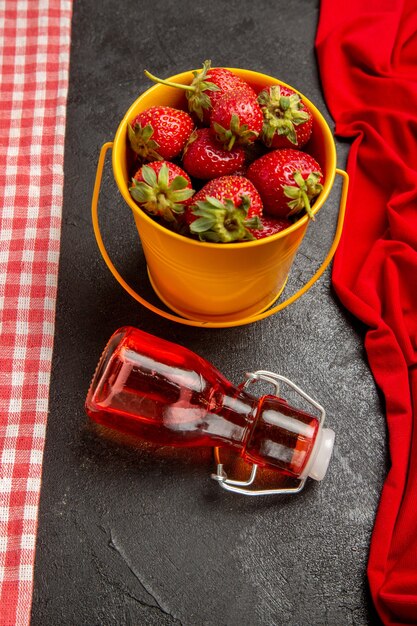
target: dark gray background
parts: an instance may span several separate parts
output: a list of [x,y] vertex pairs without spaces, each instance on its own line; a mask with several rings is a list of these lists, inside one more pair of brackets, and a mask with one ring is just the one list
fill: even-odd
[[[120,120],[137,95],[150,85],[143,73],[144,67],[163,77],[198,66],[208,57],[215,64],[253,69],[276,76],[300,90],[318,106],[332,126],[322,95],[314,53],[314,41],[320,5],[313,0],[261,1],[179,1],[77,0],[74,9],[66,146],[62,241],[51,391],[39,519],[32,626],[114,626],[118,625],[251,626],[341,626],[378,624],[367,591],[366,568],[371,533],[386,468],[385,416],[363,350],[364,330],[339,304],[331,288],[329,269],[310,291],[291,307],[259,323],[232,329],[196,329],[163,320],[140,306],[118,286],[103,264],[94,240],[90,217],[90,202],[100,145],[113,138]],[[300,495],[289,497],[248,498],[223,492],[209,477],[213,467],[210,451],[176,451],[134,447],[102,437],[88,423],[83,406],[89,383],[103,347],[112,332],[126,323],[184,345],[203,356],[237,384],[247,370],[272,369],[294,380],[326,408],[328,425],[336,430],[336,444],[328,475],[322,483],[310,483]],[[106,242],[123,275],[152,300],[131,212],[118,195],[108,158],[100,198],[101,221]],[[299,251],[286,290],[287,295],[305,282],[319,265],[332,240],[341,190],[339,181]],[[349,146],[337,141],[339,166],[343,167]]]

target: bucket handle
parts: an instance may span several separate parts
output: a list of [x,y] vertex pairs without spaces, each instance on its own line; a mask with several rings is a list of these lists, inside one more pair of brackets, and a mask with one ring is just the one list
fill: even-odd
[[165,311],[153,305],[133,290],[120,274],[114,265],[105,247],[100,230],[98,218],[98,201],[106,155],[108,150],[113,147],[113,142],[107,142],[101,147],[97,168],[91,206],[93,227],[96,241],[102,256],[108,268],[118,282],[125,290],[130,295],[141,304],[153,312],[169,320],[191,326],[217,328],[238,326],[261,320],[283,309],[294,302],[307,291],[320,277],[331,262],[339,243],[342,231],[346,207],[349,179],[347,172],[337,167],[335,171],[343,178],[337,225],[333,241],[325,258],[319,268],[306,284],[286,300],[263,312],[237,321],[209,322],[187,319]]

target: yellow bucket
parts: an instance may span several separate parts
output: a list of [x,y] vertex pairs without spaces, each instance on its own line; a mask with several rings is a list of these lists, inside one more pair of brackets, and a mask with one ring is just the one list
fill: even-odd
[[[127,125],[138,113],[155,104],[186,108],[184,93],[180,90],[157,83],[142,94],[128,109],[117,130],[114,140],[103,145],[100,153],[92,202],[93,226],[99,248],[108,267],[116,279],[133,298],[154,312],[170,320],[193,326],[228,327],[246,324],[262,319],[277,312],[296,300],[319,278],[329,264],[337,248],[343,225],[348,185],[348,174],[336,167],[336,151],[333,136],[324,118],[319,111],[304,95],[300,95],[312,112],[314,120],[313,131],[308,150],[320,164],[324,175],[323,189],[313,205],[314,215],[319,211],[331,191],[336,173],[343,177],[343,181],[338,220],[332,245],[319,269],[301,289],[283,302],[271,307],[284,289],[293,260],[309,225],[310,218],[305,215],[284,231],[260,240],[228,244],[200,242],[174,233],[158,224],[136,205],[129,192],[130,179],[127,158]],[[143,248],[152,287],[159,297],[174,313],[170,313],[153,305],[137,293],[125,282],[108,255],[100,232],[98,216],[98,200],[106,153],[112,147],[112,163],[115,180],[120,192],[132,211]],[[229,68],[259,91],[262,86],[275,84],[288,85],[270,76],[248,70]],[[169,78],[173,82],[189,84],[194,76],[188,71]]]

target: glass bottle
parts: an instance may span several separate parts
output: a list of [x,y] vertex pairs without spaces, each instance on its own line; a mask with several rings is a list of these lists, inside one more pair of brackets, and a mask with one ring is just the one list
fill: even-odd
[[332,453],[334,431],[322,427],[319,418],[295,408],[276,395],[264,395],[259,398],[249,393],[244,385],[234,386],[211,364],[190,350],[132,327],[126,326],[116,331],[107,344],[98,365],[86,399],[86,412],[92,420],[109,428],[164,446],[204,446],[233,448],[247,461],[262,467],[278,470],[288,476],[304,479],[308,476],[320,481],[324,476]]

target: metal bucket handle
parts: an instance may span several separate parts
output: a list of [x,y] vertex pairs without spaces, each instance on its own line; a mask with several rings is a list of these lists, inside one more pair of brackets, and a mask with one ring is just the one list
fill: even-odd
[[113,147],[113,142],[107,142],[102,146],[99,157],[92,199],[92,221],[97,244],[104,260],[108,268],[120,285],[138,302],[153,312],[169,320],[191,326],[217,328],[243,325],[264,319],[293,303],[309,289],[321,276],[331,261],[334,255],[341,237],[346,207],[349,179],[348,174],[343,170],[336,168],[335,172],[343,178],[337,225],[332,244],[325,258],[319,268],[306,284],[286,300],[261,313],[234,321],[209,322],[187,319],[165,311],[153,305],[141,296],[123,279],[110,258],[103,241],[98,220],[98,202],[106,154],[109,149]]

